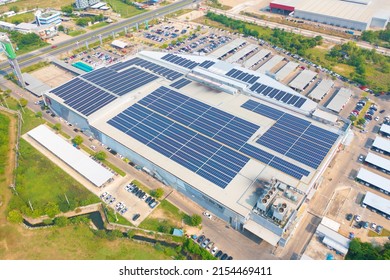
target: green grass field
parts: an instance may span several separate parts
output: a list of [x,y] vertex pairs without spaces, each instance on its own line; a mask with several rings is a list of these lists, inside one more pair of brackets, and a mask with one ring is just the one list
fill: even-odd
[[86,31],[84,30],[73,30],[69,32],[68,35],[74,37],[75,37],[82,34],[86,33]]
[[[19,198],[23,201],[26,207],[28,201],[30,201],[34,209],[37,213],[33,215],[42,215],[45,211],[46,205],[51,202],[59,206],[60,210],[64,212],[77,207],[93,203],[100,202],[99,198],[91,193],[73,178],[39,152],[23,139],[21,139],[19,150],[20,150],[19,165],[17,169],[16,189],[19,195],[18,198],[13,197],[14,206],[21,206],[21,202]],[[27,214],[33,214],[28,211],[29,208],[23,207],[23,212]],[[68,206],[65,196],[66,194],[71,206]]]
[[0,175],[3,175],[5,171],[5,164],[8,158],[8,156],[9,146],[8,148],[9,141],[8,137],[9,133],[9,128],[10,120],[8,116],[1,114],[0,115]]
[[88,27],[88,29],[93,30],[103,27],[108,25],[110,23],[104,22],[100,22],[96,24],[94,24]]
[[3,5],[0,6],[0,12],[2,13],[8,11],[9,11],[10,7],[14,6],[18,6],[20,10],[21,11],[26,10],[30,10],[36,7],[43,8],[47,8],[58,9],[58,10],[63,6],[67,6],[72,4],[76,1],[72,0],[20,0],[16,2],[18,3],[10,3]]
[[107,207],[106,209],[107,217],[109,222],[114,223],[130,226],[133,226],[129,221],[124,218],[124,217],[117,213],[116,217],[113,209]]
[[22,22],[28,23],[33,21],[34,19],[34,13],[30,12],[28,13],[20,14],[12,16],[13,17],[8,17],[4,18],[4,21],[11,23],[15,23],[16,24]]
[[146,11],[145,10],[141,10],[131,5],[126,4],[122,2],[119,0],[107,0],[106,3],[110,5],[115,12],[120,14],[122,18],[128,18],[142,13]]

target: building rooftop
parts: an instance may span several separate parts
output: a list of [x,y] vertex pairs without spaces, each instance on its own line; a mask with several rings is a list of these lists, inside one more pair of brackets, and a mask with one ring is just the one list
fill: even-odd
[[357,175],[357,178],[366,182],[376,187],[385,191],[390,192],[390,180],[384,177],[363,168],[360,168],[360,169]]
[[279,55],[274,55],[274,56],[257,69],[256,71],[264,74],[270,71],[277,65],[282,61],[283,61],[284,57],[283,57]]
[[310,92],[309,97],[315,100],[320,100],[330,91],[334,84],[334,83],[332,80],[324,79],[320,81],[318,85],[316,85],[314,89]]
[[341,111],[352,95],[352,91],[348,89],[344,88],[341,88],[333,97],[330,101],[325,107],[337,113]]
[[305,69],[296,76],[289,84],[289,86],[293,88],[298,90],[303,91],[308,84],[317,76],[317,73],[313,71]]
[[377,155],[373,153],[369,152],[365,159],[365,162],[367,162],[387,171],[390,171],[390,160],[383,157]]
[[258,63],[268,55],[271,54],[271,51],[267,49],[262,49],[256,53],[251,57],[247,59],[244,63],[244,67],[246,68],[250,68],[254,66],[254,65]]
[[380,132],[382,132],[386,134],[390,135],[390,125],[384,124],[382,124],[380,130]]
[[317,229],[317,233],[318,232],[324,236],[323,242],[327,245],[328,245],[340,252],[344,254],[348,252],[350,240],[337,232],[331,229],[323,224],[320,224]]
[[96,186],[100,187],[110,180],[115,175],[93,160],[84,153],[74,147],[44,125],[41,125],[28,132],[28,135],[47,149],[87,179]]
[[374,141],[372,145],[372,146],[384,151],[388,153],[390,153],[390,140],[387,139],[379,136],[377,136]]
[[234,49],[235,49],[246,44],[247,43],[246,40],[239,38],[236,39],[224,45],[217,49],[213,52],[209,54],[209,58],[210,57],[218,59],[222,57]]
[[374,208],[390,216],[390,200],[384,198],[373,193],[369,192],[367,192],[364,198],[362,203]]
[[299,65],[298,63],[291,61],[290,61],[285,65],[277,72],[276,72],[275,76],[277,79],[277,80],[281,81],[283,80],[296,69]]

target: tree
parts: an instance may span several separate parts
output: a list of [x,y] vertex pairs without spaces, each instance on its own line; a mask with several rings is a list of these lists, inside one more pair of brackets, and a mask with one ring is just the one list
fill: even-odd
[[353,115],[350,115],[349,119],[353,122],[357,119],[357,117]]
[[151,193],[152,196],[158,199],[162,197],[164,194],[164,190],[161,188],[157,188],[156,190],[152,190]]
[[58,205],[53,202],[50,202],[46,204],[44,211],[49,217],[54,218],[55,216],[56,215],[60,213],[60,210]]
[[366,122],[364,118],[359,118],[357,122],[358,125],[362,125]]
[[94,158],[95,158],[102,161],[103,160],[105,160],[107,156],[105,152],[104,151],[100,151],[94,154]]
[[200,215],[194,214],[191,217],[191,224],[192,226],[196,226],[200,225],[202,221],[202,217]]
[[20,106],[22,107],[26,107],[28,103],[28,101],[26,99],[22,98],[20,98],[19,101]]
[[59,123],[57,123],[53,125],[52,128],[57,131],[60,131],[61,129],[61,124]]
[[73,12],[73,7],[69,5],[70,6],[65,6],[61,7],[61,11],[66,14],[69,15],[71,15]]
[[62,227],[66,226],[68,223],[68,218],[64,216],[59,216],[61,217],[56,217],[54,220],[54,224],[57,226]]
[[38,118],[42,118],[42,113],[43,112],[39,111],[34,115]]
[[14,5],[15,6],[11,6],[9,9],[9,11],[15,11],[13,12],[18,13],[20,10],[18,6]]
[[83,142],[83,138],[80,136],[78,135],[72,139],[72,142],[76,145],[78,146],[82,144]]
[[63,25],[59,25],[58,27],[58,31],[64,32],[65,29]]
[[9,222],[16,223],[20,223],[24,220],[23,219],[21,212],[17,210],[11,210],[8,214],[7,219]]

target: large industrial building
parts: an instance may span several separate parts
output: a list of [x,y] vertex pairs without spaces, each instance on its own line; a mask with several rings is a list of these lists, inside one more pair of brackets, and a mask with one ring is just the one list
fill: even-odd
[[366,30],[372,28],[376,28],[385,29],[390,20],[390,1],[386,0],[276,0],[270,3],[270,8],[272,12],[280,13],[298,18],[345,28],[356,30]]
[[154,177],[178,190],[197,203],[231,224],[236,229],[250,231],[273,245],[284,245],[288,239],[288,233],[294,224],[299,207],[320,177],[345,137],[348,126],[340,120],[330,125],[312,118],[313,112],[318,111],[317,104],[284,85],[265,75],[214,58],[188,55],[181,55],[143,51],[135,56],[111,66],[101,68],[77,77],[45,94],[45,102],[55,113],[135,163],[148,169]]

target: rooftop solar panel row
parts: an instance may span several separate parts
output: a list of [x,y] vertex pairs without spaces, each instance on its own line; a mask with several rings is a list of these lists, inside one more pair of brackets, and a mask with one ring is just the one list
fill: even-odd
[[181,79],[176,81],[170,85],[172,87],[178,89],[180,89],[187,85],[191,83],[191,81],[187,79],[183,78]]
[[200,64],[199,65],[199,66],[204,68],[207,69],[214,65],[215,63],[215,62],[208,60],[205,61]]
[[168,54],[164,56],[163,55],[162,59],[172,63],[188,69],[192,69],[199,65],[200,64],[189,59],[183,58],[177,55],[172,54]]
[[250,84],[252,84],[256,82],[259,78],[259,76],[258,76],[244,72],[235,68],[227,72],[225,75],[247,83]]

